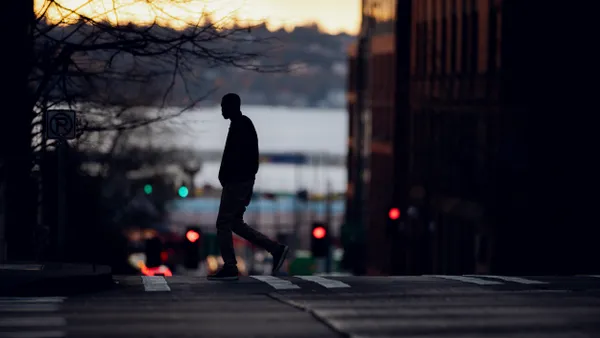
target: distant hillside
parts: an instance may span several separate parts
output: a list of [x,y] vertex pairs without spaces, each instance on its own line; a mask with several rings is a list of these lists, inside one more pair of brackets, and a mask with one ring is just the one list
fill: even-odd
[[345,103],[345,90],[347,67],[346,62],[346,50],[354,38],[346,34],[330,35],[319,32],[316,26],[297,28],[289,33],[284,30],[279,30],[275,32],[260,32],[262,34],[275,36],[283,46],[282,50],[270,56],[270,62],[274,59],[279,62],[291,65],[292,71],[287,74],[260,74],[248,72],[239,72],[232,70],[218,71],[209,75],[214,76],[215,84],[223,87],[217,94],[229,91],[242,93],[245,102],[255,104],[294,106],[314,106],[343,107]]

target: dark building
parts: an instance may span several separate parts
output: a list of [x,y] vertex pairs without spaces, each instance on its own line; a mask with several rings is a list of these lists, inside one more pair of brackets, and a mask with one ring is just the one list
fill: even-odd
[[[350,48],[350,74],[348,102],[350,117],[350,131],[348,159],[348,222],[364,228],[366,246],[367,274],[382,274],[389,273],[389,258],[393,249],[385,231],[387,210],[395,202],[395,192],[405,190],[400,179],[396,179],[396,170],[400,170],[404,164],[396,160],[404,157],[395,154],[401,148],[395,147],[405,133],[401,130],[407,126],[398,113],[399,109],[406,110],[408,92],[406,86],[400,88],[398,80],[407,73],[408,59],[396,53],[398,43],[407,43],[409,28],[405,19],[400,23],[397,19],[398,3],[392,0],[376,1],[363,1],[363,24],[358,42]],[[403,34],[397,33],[400,24],[407,26],[402,29]]]
[[[547,97],[551,93],[572,94],[565,89],[559,92],[551,86],[565,88],[565,82],[548,83],[546,58],[559,59],[549,46],[540,49],[541,37],[532,38],[539,30],[535,14],[538,10],[531,2],[503,0],[422,0],[374,1],[364,0],[363,5],[363,25],[357,44],[351,48],[348,104],[350,117],[348,215],[349,222],[360,223],[366,232],[368,274],[412,274],[427,273],[452,274],[485,273],[520,274],[579,273],[589,270],[584,261],[593,252],[583,224],[571,222],[560,210],[549,210],[543,206],[567,204],[569,198],[561,191],[544,188],[542,174],[553,174],[556,181],[563,180],[558,166],[542,145],[553,137],[541,132],[539,116],[551,107]],[[386,229],[387,211],[396,204],[402,210],[399,235],[390,235]],[[561,231],[568,226],[572,231]]]

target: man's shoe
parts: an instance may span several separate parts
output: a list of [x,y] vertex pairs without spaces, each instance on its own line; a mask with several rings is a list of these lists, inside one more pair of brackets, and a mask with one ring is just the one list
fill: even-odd
[[239,273],[237,267],[231,267],[223,266],[215,273],[206,277],[208,280],[217,281],[235,281],[239,279],[238,275]]
[[283,264],[289,251],[289,247],[285,245],[281,245],[279,249],[276,251],[272,253],[273,258],[273,262],[272,275],[275,275],[279,270]]

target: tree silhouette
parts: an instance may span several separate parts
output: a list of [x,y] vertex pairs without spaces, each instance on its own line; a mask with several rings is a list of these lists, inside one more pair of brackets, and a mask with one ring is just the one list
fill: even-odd
[[[42,116],[47,109],[67,107],[79,111],[78,127],[81,136],[87,132],[113,132],[105,138],[120,138],[123,132],[168,119],[181,114],[201,100],[214,89],[202,82],[197,70],[218,67],[231,67],[260,72],[278,72],[284,70],[285,66],[255,61],[264,58],[274,46],[272,39],[251,36],[254,25],[250,24],[231,26],[228,18],[217,20],[204,20],[204,13],[192,22],[185,22],[176,29],[162,26],[156,21],[142,25],[119,21],[119,12],[123,6],[114,1],[112,7],[92,17],[83,8],[94,0],[76,8],[70,8],[55,0],[49,0],[36,7],[35,15],[31,16],[30,29],[27,34],[34,48],[29,59],[28,95],[13,119],[17,122],[6,139],[16,134],[11,150],[6,156],[3,178],[5,185],[6,228],[14,230],[8,238],[13,243],[8,249],[20,247],[14,258],[29,257],[27,244],[32,236],[31,223],[35,223],[35,184],[29,184],[32,169],[42,156],[33,153],[43,153],[48,145],[43,139]],[[135,3],[157,13],[167,14],[166,4],[182,4],[191,1],[152,1],[140,0]],[[152,106],[154,109],[139,109],[138,106]],[[25,129],[24,121],[29,121],[30,125]],[[53,15],[53,20],[48,20],[49,13]],[[179,106],[170,110],[168,106]]]

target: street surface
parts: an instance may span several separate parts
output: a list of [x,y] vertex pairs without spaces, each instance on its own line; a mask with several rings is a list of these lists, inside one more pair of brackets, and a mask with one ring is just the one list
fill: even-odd
[[203,278],[187,276],[163,277],[115,276],[115,288],[98,293],[66,297],[24,298],[0,298],[0,337],[161,337],[237,337],[379,337],[545,337],[600,337],[600,276],[548,277],[439,276],[368,277],[332,277],[302,276],[280,277],[261,276],[243,277],[239,282],[209,282]]

